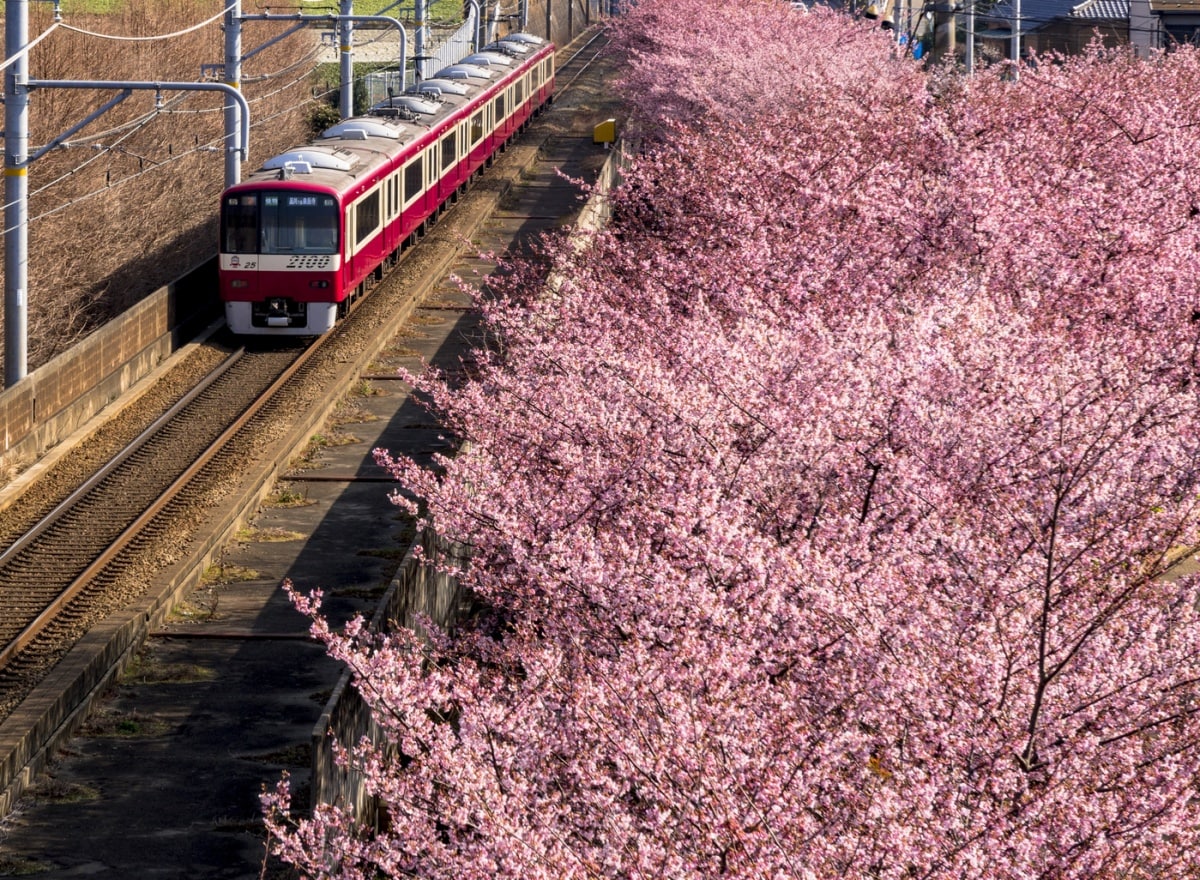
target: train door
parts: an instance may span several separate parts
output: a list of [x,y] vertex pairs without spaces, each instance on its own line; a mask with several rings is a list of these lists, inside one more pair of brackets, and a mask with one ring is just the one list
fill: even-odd
[[459,179],[464,186],[467,182],[470,175],[469,161],[470,149],[470,125],[468,120],[463,120],[459,125],[459,135],[458,139],[459,147]]
[[395,251],[400,244],[398,219],[400,215],[401,201],[400,171],[395,171],[386,178],[385,189],[385,228],[386,246],[389,253]]
[[427,191],[427,212],[434,216],[440,206],[441,198],[438,185],[438,181],[440,173],[440,164],[438,160],[439,148],[439,143],[435,142],[425,149],[425,166],[426,172],[425,187]]
[[402,235],[409,236],[416,232],[424,219],[424,203],[422,196],[425,181],[424,154],[420,153],[405,164],[402,173]]
[[453,194],[457,186],[457,156],[458,126],[453,126],[440,138],[440,173],[439,178],[440,198],[444,200]]

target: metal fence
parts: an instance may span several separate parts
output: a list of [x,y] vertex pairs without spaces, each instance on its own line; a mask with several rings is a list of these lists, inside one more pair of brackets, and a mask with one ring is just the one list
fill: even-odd
[[[455,63],[476,49],[476,37],[478,26],[476,12],[472,7],[466,20],[457,30],[441,35],[433,34],[431,39],[439,41],[436,47],[425,47],[428,54],[415,60],[415,70],[405,71],[403,82],[399,71],[380,71],[367,74],[365,78],[365,88],[368,106],[372,106],[402,92],[409,86],[413,85],[418,77],[427,78],[442,68]],[[494,13],[485,15],[485,25],[480,42],[485,44],[494,40],[500,16],[500,4],[496,3]]]

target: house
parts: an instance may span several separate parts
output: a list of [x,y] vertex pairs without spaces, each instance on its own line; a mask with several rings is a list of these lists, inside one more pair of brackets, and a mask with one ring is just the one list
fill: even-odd
[[1173,45],[1187,43],[1200,45],[1200,0],[1131,0],[1131,16],[1130,20],[1131,40],[1137,46],[1151,48],[1169,48]]
[[[985,57],[1010,58],[1013,19],[1018,13],[1020,18],[1021,56],[1057,51],[1066,54],[1076,54],[1098,39],[1107,47],[1131,44],[1131,4],[1137,0],[1004,0],[979,18],[980,25],[976,30],[978,52]],[[1175,2],[1193,2],[1200,10],[1200,0],[1175,0]],[[1140,0],[1152,3],[1158,0]]]
[[[1200,0],[1054,0],[1019,0],[1021,27],[1022,56],[1029,51],[1040,54],[1049,51],[1059,51],[1069,54],[1079,52],[1098,37],[1105,46],[1130,45],[1141,55],[1182,44],[1200,45]],[[980,53],[986,56],[1009,57],[1012,19],[1018,0],[1002,0],[987,13],[979,15],[976,33]]]

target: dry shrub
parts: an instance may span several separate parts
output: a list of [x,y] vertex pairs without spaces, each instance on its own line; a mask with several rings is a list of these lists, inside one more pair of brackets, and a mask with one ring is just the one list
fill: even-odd
[[[29,359],[31,368],[45,362],[104,321],[201,262],[215,251],[218,196],[224,184],[222,93],[167,91],[157,113],[153,91],[135,91],[129,98],[73,136],[68,147],[53,150],[29,166]],[[223,35],[220,19],[183,36],[145,41],[112,41],[60,28],[31,51],[29,70],[32,79],[199,82],[203,66],[223,61]],[[316,60],[317,31],[301,31],[258,53],[243,66],[242,89],[251,106],[251,154],[244,171],[307,137],[305,121],[312,100],[310,78]],[[63,24],[98,33],[144,38],[186,30],[216,14],[217,6],[197,0],[131,0],[109,16],[65,15]],[[113,90],[36,89],[30,99],[30,153],[59,136],[116,94]],[[243,29],[243,53],[261,45],[288,26],[282,23],[249,22]],[[36,37],[53,24],[47,4],[31,4],[30,38]]]

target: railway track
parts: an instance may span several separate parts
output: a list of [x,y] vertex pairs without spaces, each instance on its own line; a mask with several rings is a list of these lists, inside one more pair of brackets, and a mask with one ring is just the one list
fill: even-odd
[[574,86],[580,77],[593,63],[608,44],[607,34],[604,30],[598,29],[577,46],[571,46],[569,56],[560,62],[556,60],[556,77],[557,93],[561,95]]
[[123,593],[115,585],[136,574],[140,561],[161,541],[170,540],[173,522],[187,504],[180,500],[209,469],[222,467],[220,458],[238,432],[256,417],[270,409],[277,393],[301,369],[316,350],[292,347],[266,351],[237,350],[91,476],[0,552],[0,687],[0,715],[19,700],[89,622],[108,611]]

